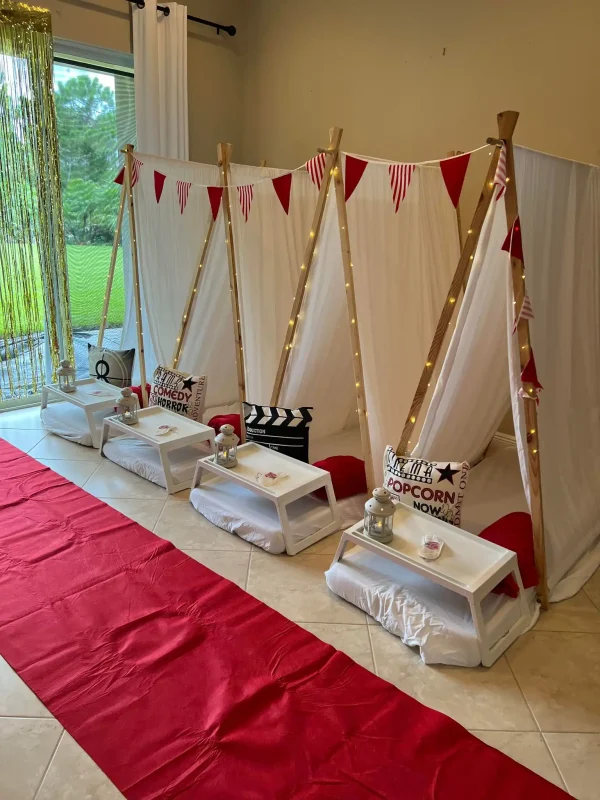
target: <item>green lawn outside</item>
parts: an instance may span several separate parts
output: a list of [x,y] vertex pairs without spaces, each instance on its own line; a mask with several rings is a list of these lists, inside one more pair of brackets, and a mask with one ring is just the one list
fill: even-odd
[[[67,256],[72,322],[74,329],[95,329],[99,327],[101,317],[112,248],[108,245],[67,245]],[[122,249],[119,247],[107,323],[111,327],[122,326],[125,307]],[[43,291],[38,268],[37,273],[38,309],[36,330],[43,330]],[[0,303],[0,336],[4,335],[5,328],[3,310]]]

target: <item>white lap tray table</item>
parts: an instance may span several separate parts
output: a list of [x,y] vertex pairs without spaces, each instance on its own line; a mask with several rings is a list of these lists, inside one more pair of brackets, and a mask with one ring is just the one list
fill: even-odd
[[[121,395],[121,389],[105,382],[92,378],[75,381],[76,390],[70,393],[62,391],[57,384],[44,385],[42,390],[41,417],[45,427],[56,434],[85,445],[98,448],[100,443],[102,412],[109,413],[115,409]],[[51,397],[72,405],[72,415],[66,405],[53,403],[48,409],[48,402]],[[89,438],[87,437],[86,426],[89,431]]]
[[[336,563],[351,563],[351,558],[343,559],[348,545],[358,546],[398,566],[399,584],[405,569],[465,598],[469,604],[482,664],[490,667],[513,641],[531,625],[531,611],[525,595],[515,553],[434,518],[413,508],[400,504],[396,508],[393,524],[394,539],[388,545],[381,544],[364,534],[362,521],[343,532],[337,551],[327,575],[329,589],[336,591]],[[512,574],[519,588],[519,600],[512,601],[503,621],[505,629],[499,639],[487,623],[482,608],[482,603],[492,590],[509,574]],[[435,534],[445,543],[440,557],[434,561],[427,561],[418,555],[423,536],[428,534]],[[392,574],[391,563],[389,568],[386,578]],[[352,600],[345,591],[344,598]]]
[[[138,424],[127,425],[119,420],[118,416],[107,417],[103,422],[101,454],[129,470],[164,487],[171,494],[190,488],[199,454],[198,446],[203,445],[211,453],[214,449],[214,429],[210,427],[157,406],[153,406],[138,411]],[[162,425],[174,426],[176,430],[165,435],[157,435],[157,428]],[[118,434],[109,441],[108,436]]]
[[[238,465],[230,470],[215,464],[213,455],[198,460],[190,501],[198,511],[218,526],[235,533],[273,553],[286,552],[292,556],[339,529],[340,523],[330,473],[254,443],[250,442],[237,447]],[[268,472],[284,473],[288,476],[265,488],[256,481],[256,474]],[[325,487],[328,500],[326,504],[310,496],[315,490]],[[207,472],[209,480],[202,480]]]

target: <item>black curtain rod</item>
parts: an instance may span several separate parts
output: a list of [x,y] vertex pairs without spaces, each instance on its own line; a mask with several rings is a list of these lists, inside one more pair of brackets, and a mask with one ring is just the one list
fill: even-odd
[[[187,14],[187,19],[196,23],[211,27],[216,29],[219,34],[221,30],[227,33],[232,37],[236,35],[236,27],[232,25],[224,25]],[[138,8],[142,9],[146,6],[144,0],[127,0],[128,2],[135,3]],[[167,7],[158,5],[157,10],[162,11],[165,16],[169,16],[171,10]]]

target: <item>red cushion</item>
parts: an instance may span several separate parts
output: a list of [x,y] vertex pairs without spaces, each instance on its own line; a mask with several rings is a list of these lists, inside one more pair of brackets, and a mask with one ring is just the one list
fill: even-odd
[[241,438],[240,414],[227,414],[225,415],[219,415],[212,417],[207,424],[214,429],[215,433],[219,433],[222,425],[229,424],[233,426],[236,435]]
[[[137,396],[140,409],[144,407],[142,395],[142,389],[141,385],[139,386],[132,386],[131,388],[133,393]],[[150,393],[150,384],[146,383],[146,387],[147,397]]]
[[[538,575],[535,563],[532,524],[530,514],[523,512],[513,512],[501,518],[481,532],[480,537],[510,550],[517,554],[519,568],[524,588],[527,589],[537,585],[538,581]],[[500,582],[493,591],[498,594],[505,594],[513,598],[518,597],[518,587],[512,575],[509,575]]]
[[[367,492],[367,485],[364,461],[349,455],[342,455],[331,457],[315,462],[314,466],[330,472],[334,491],[337,501],[355,495]],[[327,500],[326,492],[323,488],[312,493],[320,499]]]

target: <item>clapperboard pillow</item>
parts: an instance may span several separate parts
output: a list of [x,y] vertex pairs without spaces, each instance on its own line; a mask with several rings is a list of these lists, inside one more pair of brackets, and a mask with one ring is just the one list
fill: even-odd
[[190,418],[198,422],[202,422],[205,402],[207,381],[206,376],[195,376],[173,370],[163,366],[158,366],[154,372],[149,399],[149,406],[158,406]]
[[391,446],[387,446],[384,455],[384,487],[399,501],[456,526],[460,526],[461,510],[470,468],[469,463],[432,462],[417,458],[399,457]]
[[307,463],[309,459],[309,427],[312,420],[312,407],[303,407],[295,409],[289,409],[244,403],[244,413],[247,439]]
[[106,382],[120,388],[131,386],[135,349],[123,350],[113,350],[88,344],[88,360],[90,377]]

